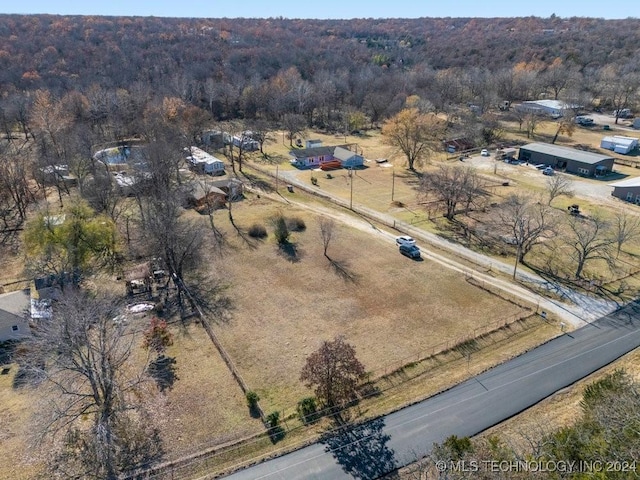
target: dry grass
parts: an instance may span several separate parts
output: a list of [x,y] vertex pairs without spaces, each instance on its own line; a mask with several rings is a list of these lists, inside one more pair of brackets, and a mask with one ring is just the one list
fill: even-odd
[[202,327],[195,325],[181,327],[175,325],[171,328],[174,336],[174,345],[168,349],[167,356],[174,358],[177,378],[172,388],[157,396],[155,414],[168,455],[166,458],[175,458],[263,431],[261,421],[250,418],[244,395]]
[[286,216],[298,216],[306,222],[307,230],[291,235],[297,254],[294,259],[281,251],[270,236],[266,241],[257,243],[257,248],[249,249],[232,233],[229,237],[232,247],[241,251],[222,258],[218,267],[228,274],[233,286],[229,291],[234,307],[232,321],[216,326],[217,332],[249,385],[261,395],[263,406],[267,411],[289,407],[309,392],[299,383],[299,373],[307,356],[326,340],[342,334],[355,345],[358,356],[369,371],[379,371],[412,355],[428,352],[435,346],[460,337],[499,319],[511,319],[523,312],[521,308],[469,284],[463,276],[426,261],[414,262],[399,255],[396,248],[375,239],[366,233],[337,225],[336,236],[327,253],[353,278],[345,280],[323,255],[317,218],[308,212],[291,207],[278,206],[264,199],[251,204],[234,206],[234,217],[237,223],[248,227],[259,217],[266,225],[278,209]]
[[[254,240],[251,248],[234,232],[224,211],[216,214],[217,225],[226,232],[228,243],[221,259],[212,247],[208,264],[217,277],[230,284],[228,293],[233,305],[231,318],[219,319],[214,327],[249,386],[259,392],[265,411],[288,409],[309,392],[299,383],[299,373],[305,359],[324,340],[343,335],[356,346],[357,354],[369,371],[379,376],[388,366],[426,356],[436,346],[461,337],[500,318],[514,319],[523,309],[467,283],[463,276],[428,262],[414,262],[399,255],[396,248],[360,231],[341,226],[327,253],[342,266],[342,276],[323,255],[316,215],[289,206],[276,204],[249,194],[245,201],[233,205],[235,222],[247,230],[254,222],[266,225],[270,235],[265,241]],[[202,329],[197,326],[175,327],[175,345],[166,353],[175,358],[178,378],[172,389],[158,396],[156,413],[171,458],[261,430],[260,422],[250,419],[242,393]],[[415,177],[403,168],[403,159],[374,134],[363,137],[347,137],[346,142],[357,142],[368,159],[387,157],[396,168],[387,168],[370,161],[367,168],[354,172],[353,202],[393,215],[408,222],[421,222],[422,228],[435,228],[426,218],[425,208],[417,202]],[[0,442],[14,472],[0,471],[1,478],[31,478],[34,467],[19,462],[26,447],[20,431],[30,413],[26,396],[10,387],[13,370],[0,378],[0,401],[2,405]],[[380,398],[363,402],[361,416],[374,416],[431,394],[467,376],[467,360],[453,357],[447,364],[387,390]],[[469,370],[477,372],[519,353],[558,333],[554,325],[544,323],[488,346],[473,355]],[[275,244],[269,220],[279,209],[288,217],[301,217],[308,228],[291,236],[297,255],[284,254]],[[348,200],[351,193],[351,179],[340,169],[327,178],[325,172],[315,172],[320,188]],[[284,162],[288,146],[273,144],[266,148],[280,163],[280,172],[292,168]],[[345,138],[313,134],[327,145],[344,143]],[[2,276],[18,276],[22,261],[17,255],[11,264],[16,273]],[[275,163],[259,160],[260,167],[275,170]],[[293,196],[308,202],[318,201],[297,192]],[[298,433],[285,439],[285,445],[299,440]],[[311,171],[305,171],[299,175],[310,183]],[[265,445],[250,447],[250,452],[263,451]],[[514,178],[518,183],[527,184],[527,178]],[[391,201],[392,181],[394,186],[394,205]]]
[[3,453],[3,461],[0,467],[0,478],[6,479],[23,480],[34,478],[39,469],[38,465],[29,454],[30,449],[27,443],[26,428],[33,413],[33,406],[29,392],[24,389],[13,389],[13,383],[19,367],[15,364],[1,365],[2,369],[10,369],[0,376],[0,427],[0,443]]

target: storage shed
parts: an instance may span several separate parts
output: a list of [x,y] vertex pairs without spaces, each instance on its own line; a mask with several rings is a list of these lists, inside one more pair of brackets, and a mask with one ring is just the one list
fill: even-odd
[[0,294],[0,342],[25,338],[31,334],[27,314],[29,306],[29,293],[26,289],[19,291]]
[[362,167],[364,163],[364,159],[362,155],[357,154],[357,153],[346,148],[340,147],[336,147],[333,154],[335,159],[340,160],[342,167],[347,168],[351,168]]
[[600,147],[606,149],[614,151],[615,153],[624,154],[628,154],[635,149],[638,145],[638,139],[633,137],[619,136],[607,136],[602,139]]
[[640,204],[640,177],[630,178],[609,184],[609,185],[613,187],[612,196],[630,202],[637,204]]
[[593,153],[566,147],[540,143],[530,143],[519,148],[518,160],[536,164],[542,164],[553,167],[556,170],[563,170],[570,173],[586,176],[602,176],[612,171],[614,163],[613,157]]

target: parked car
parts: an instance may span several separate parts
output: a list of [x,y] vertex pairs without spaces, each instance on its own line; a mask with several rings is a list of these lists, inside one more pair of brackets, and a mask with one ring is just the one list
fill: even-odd
[[409,246],[413,246],[416,244],[415,239],[409,236],[405,235],[396,238],[396,243],[398,246],[405,245]]
[[488,156],[490,155],[488,149],[482,149],[481,152],[481,156],[489,157]]
[[554,171],[552,167],[548,166],[542,170],[542,172],[544,175],[548,175],[550,176],[554,175]]
[[414,245],[400,245],[399,248],[400,253],[410,258],[415,259],[420,258],[421,255],[418,247]]

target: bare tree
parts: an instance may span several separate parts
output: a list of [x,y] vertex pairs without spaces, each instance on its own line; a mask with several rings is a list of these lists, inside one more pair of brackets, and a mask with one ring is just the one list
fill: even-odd
[[571,179],[565,175],[556,173],[548,178],[546,182],[546,188],[548,196],[548,200],[547,205],[551,205],[552,201],[559,196],[565,196],[571,198],[574,194]]
[[305,130],[307,125],[306,120],[304,116],[300,114],[285,114],[283,118],[283,127],[287,133],[290,141],[290,146],[293,146],[293,139],[296,135],[301,133]]
[[324,252],[323,252],[325,257],[329,258],[327,254],[328,247],[330,243],[334,236],[335,230],[335,222],[332,218],[322,217],[319,222],[320,230],[320,234],[322,239]]
[[638,238],[640,234],[640,218],[634,215],[630,215],[626,210],[624,210],[615,214],[613,226],[613,234],[616,244],[616,257],[617,259],[624,244]]
[[29,180],[29,166],[25,158],[24,153],[19,150],[14,151],[14,147],[10,145],[11,151],[0,151],[3,157],[0,163],[0,244],[7,238],[13,237],[17,231],[21,228],[27,217],[27,209],[36,199],[36,190]]
[[44,396],[36,422],[38,426],[35,438],[40,444],[54,449],[52,454],[48,449],[47,457],[50,473],[57,478],[86,478],[114,480],[121,474],[159,458],[161,448],[156,430],[150,425],[142,402],[146,395],[146,368],[149,360],[141,362],[133,350],[138,341],[136,334],[114,319],[118,313],[118,304],[109,298],[97,297],[78,290],[71,290],[66,292],[54,306],[54,321],[42,322],[25,345],[24,364],[29,378],[37,385],[36,394]]
[[529,112],[524,116],[524,120],[527,136],[528,139],[533,136],[542,118],[540,114]]
[[148,235],[148,241],[152,256],[161,256],[177,288],[179,306],[183,307],[183,294],[192,302],[185,278],[187,273],[196,269],[200,258],[200,249],[204,237],[202,225],[186,219],[181,216],[183,210],[179,202],[178,193],[174,191],[159,191],[145,201],[143,229]]
[[598,216],[587,219],[583,219],[576,217],[572,217],[568,224],[570,233],[565,239],[565,243],[572,250],[574,259],[576,263],[575,278],[581,278],[585,266],[589,261],[599,259],[612,263],[612,247],[616,244],[616,240],[610,235],[610,226],[605,220]]
[[331,409],[339,408],[356,397],[356,389],[365,372],[364,366],[356,357],[354,348],[341,337],[337,337],[332,341],[324,341],[318,350],[309,355],[301,372],[300,380],[310,387],[314,387],[315,396]]
[[529,197],[517,194],[509,196],[503,205],[498,214],[500,225],[506,226],[509,230],[509,235],[510,239],[516,247],[516,256],[513,273],[513,277],[515,280],[518,264],[524,262],[524,258],[531,250],[534,246],[542,241],[543,237],[553,231],[553,226],[549,218],[549,207],[539,202],[535,202]]
[[443,165],[437,171],[429,175],[425,175],[422,180],[420,189],[421,193],[428,196],[433,195],[446,206],[446,218],[451,220],[455,217],[457,206],[463,202],[465,205],[465,210],[468,211],[472,203],[483,194],[483,185],[475,170],[471,167],[453,166]]

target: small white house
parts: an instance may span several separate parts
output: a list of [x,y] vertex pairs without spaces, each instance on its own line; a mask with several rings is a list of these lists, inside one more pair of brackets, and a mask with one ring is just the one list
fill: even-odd
[[620,154],[628,154],[635,149],[638,145],[638,140],[637,138],[622,136],[607,136],[602,139],[600,147],[606,149],[613,151]]
[[186,150],[191,154],[187,158],[191,169],[202,174],[207,174],[215,176],[220,175],[224,175],[225,171],[225,165],[223,161],[196,147],[192,147]]

